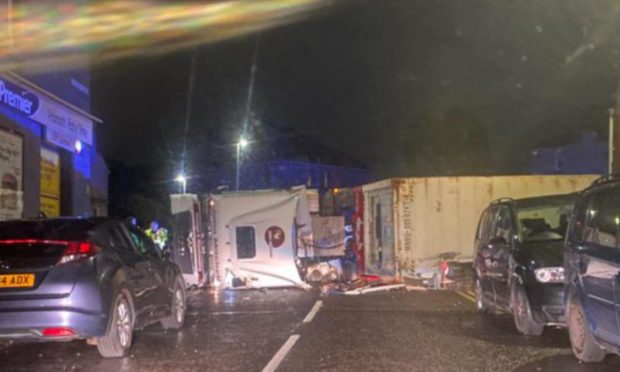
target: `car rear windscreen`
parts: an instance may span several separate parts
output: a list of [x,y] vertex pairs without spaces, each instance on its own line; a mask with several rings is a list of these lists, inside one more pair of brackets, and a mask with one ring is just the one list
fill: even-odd
[[44,221],[18,221],[0,222],[0,271],[11,270],[34,269],[49,267],[55,265],[62,256],[66,246],[63,242],[74,242],[87,240],[89,233],[95,225],[92,221],[84,220],[46,220]]

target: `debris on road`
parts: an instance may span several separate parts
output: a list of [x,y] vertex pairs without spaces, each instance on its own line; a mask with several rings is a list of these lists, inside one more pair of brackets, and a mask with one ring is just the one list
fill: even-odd
[[391,277],[384,277],[369,275],[362,275],[358,280],[348,283],[330,283],[322,286],[321,294],[324,296],[333,295],[359,295],[373,292],[386,291],[405,288],[405,284]]
[[405,288],[405,284],[395,284],[391,285],[384,285],[373,287],[366,287],[364,288],[351,290],[344,293],[346,295],[359,295],[376,292],[384,291],[388,291]]

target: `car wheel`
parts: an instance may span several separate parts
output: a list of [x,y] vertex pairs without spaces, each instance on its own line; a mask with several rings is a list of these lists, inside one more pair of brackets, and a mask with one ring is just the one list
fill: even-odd
[[476,279],[475,284],[475,293],[476,307],[478,311],[483,313],[487,313],[489,308],[486,300],[484,297],[484,293],[482,289],[482,286],[479,279]]
[[569,337],[574,355],[581,361],[586,362],[600,362],[606,357],[606,351],[595,343],[589,329],[588,323],[581,305],[573,300],[569,305],[568,323]]
[[101,356],[107,358],[124,357],[131,346],[133,333],[134,315],[130,298],[126,293],[122,292],[116,296],[110,317],[111,321],[108,331],[106,335],[97,339],[97,347]]
[[511,299],[511,305],[516,329],[520,333],[527,336],[541,336],[544,330],[544,324],[539,323],[533,318],[530,305],[525,290],[522,285],[517,284],[513,285]]
[[177,330],[182,328],[184,324],[185,320],[186,312],[186,302],[185,285],[183,280],[179,277],[175,282],[174,290],[172,295],[171,314],[169,317],[162,319],[161,324],[164,329],[173,329]]

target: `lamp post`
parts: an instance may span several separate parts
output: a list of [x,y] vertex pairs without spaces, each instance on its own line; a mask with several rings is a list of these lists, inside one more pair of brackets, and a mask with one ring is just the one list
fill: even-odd
[[185,194],[186,192],[187,180],[185,176],[183,175],[179,175],[175,180],[180,183],[181,183],[182,187],[182,193]]
[[245,138],[241,137],[239,141],[236,145],[236,181],[235,188],[238,192],[239,189],[240,183],[240,158],[241,150],[247,147],[249,143]]

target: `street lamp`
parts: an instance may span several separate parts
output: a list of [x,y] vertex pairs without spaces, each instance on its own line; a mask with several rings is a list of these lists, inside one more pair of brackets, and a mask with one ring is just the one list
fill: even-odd
[[239,141],[236,145],[236,185],[235,189],[238,191],[239,190],[240,180],[240,154],[242,149],[246,148],[249,144],[249,143],[245,138],[241,137]]
[[175,180],[180,183],[181,183],[182,187],[182,191],[184,195],[186,192],[187,180],[185,176],[183,175],[179,175]]

